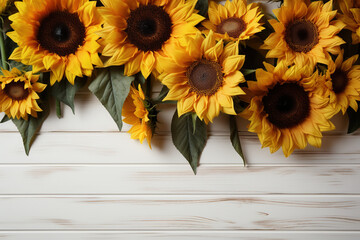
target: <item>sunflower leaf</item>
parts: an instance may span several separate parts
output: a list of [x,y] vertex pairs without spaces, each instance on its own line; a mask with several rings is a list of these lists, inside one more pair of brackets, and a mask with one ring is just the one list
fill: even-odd
[[199,14],[205,17],[207,16],[208,12],[208,0],[198,0],[196,4],[195,9],[199,10]]
[[230,139],[234,148],[238,154],[239,154],[243,161],[244,165],[245,167],[247,163],[242,150],[241,144],[238,133],[238,129],[236,120],[236,116],[230,116]]
[[[360,113],[359,109],[356,113],[352,108],[348,108],[347,114],[348,112],[349,122],[348,133],[352,133],[356,131],[360,128]],[[357,102],[359,106],[360,109],[360,102]]]
[[207,127],[205,123],[198,118],[196,118],[196,131],[194,132],[193,122],[193,118],[191,113],[178,117],[178,112],[176,111],[173,117],[171,126],[172,138],[173,142],[175,146],[179,151],[187,160],[192,168],[195,174],[196,174],[201,154],[202,153],[207,141]]
[[40,104],[40,106],[43,111],[38,113],[38,117],[37,118],[30,116],[29,116],[27,121],[23,119],[12,119],[12,121],[16,126],[22,137],[25,150],[26,154],[29,155],[30,149],[33,142],[42,125],[48,116],[50,111],[49,108],[48,102],[47,101]]
[[71,108],[75,115],[75,111],[74,100],[76,94],[86,83],[86,79],[80,78],[76,78],[74,84],[75,85],[73,85],[65,79],[59,82],[56,82],[51,88],[51,92],[54,97],[59,101],[65,104]]
[[9,121],[10,119],[6,114],[2,119],[0,123],[5,123]]
[[108,111],[116,123],[120,131],[121,131],[123,123],[122,122],[122,111],[123,105],[130,91],[130,87],[135,78],[134,76],[125,76],[122,67],[110,67],[103,69],[98,69],[98,70],[93,80],[89,86],[89,90],[96,96]]

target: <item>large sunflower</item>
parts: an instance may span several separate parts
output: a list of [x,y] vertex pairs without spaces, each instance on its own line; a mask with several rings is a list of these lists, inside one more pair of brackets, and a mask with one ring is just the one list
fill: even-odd
[[349,106],[353,108],[356,112],[358,109],[358,105],[356,101],[360,101],[360,65],[354,65],[358,58],[358,55],[353,56],[345,61],[343,61],[343,52],[341,52],[335,61],[330,63],[326,76],[327,76],[326,87],[330,95],[330,103],[337,113],[341,110],[344,115]]
[[[124,118],[123,121],[128,124],[133,125],[129,131],[132,139],[139,139],[142,144],[145,138],[146,139],[151,149],[151,140],[155,126],[156,122],[156,112],[154,116],[150,116],[149,112],[147,109],[145,96],[139,84],[138,89],[131,86],[129,94],[124,103],[122,114]],[[153,107],[151,110],[152,112],[156,111]]]
[[197,0],[125,0],[121,1],[105,0],[101,0],[105,7],[100,8],[99,11],[105,19],[105,23],[104,28],[101,33],[103,46],[102,55],[110,57],[105,65],[121,65],[125,64],[125,75],[133,75],[140,70],[146,79],[150,74],[158,65],[158,59],[160,55],[168,56],[169,52],[173,52],[179,49],[180,39],[187,35],[194,35],[198,30],[194,27],[205,18],[193,12]]
[[9,58],[13,60],[20,61],[24,64],[33,66],[33,72],[46,71],[51,71],[51,84],[61,81],[65,75],[68,81],[73,84],[76,77],[91,76],[93,69],[93,65],[103,65],[97,53],[100,46],[96,41],[100,37],[94,33],[101,28],[102,20],[96,9],[96,1],[82,0],[25,0],[21,2],[16,2],[16,6],[19,12],[9,17],[12,22],[13,32],[8,33],[8,36],[19,45]]
[[313,68],[306,66],[301,68],[297,66],[288,68],[283,61],[275,67],[267,63],[264,63],[267,71],[259,68],[256,72],[257,82],[253,81],[248,81],[249,88],[254,94],[249,107],[240,115],[251,121],[248,127],[249,131],[257,133],[263,147],[269,147],[272,153],[276,151],[282,146],[284,154],[287,158],[295,149],[302,149],[306,147],[307,143],[317,147],[321,146],[322,131],[326,131],[334,129],[334,125],[328,120],[334,115],[334,110],[328,103],[329,101],[327,96],[322,94],[317,89],[324,80],[324,76],[318,74],[317,72],[313,73]]
[[41,112],[43,110],[37,105],[37,100],[39,97],[38,93],[42,92],[46,87],[46,85],[38,82],[39,75],[35,75],[31,72],[22,73],[22,72],[15,68],[10,71],[2,70],[2,74],[4,74],[0,76],[0,111],[5,113],[8,117],[20,119],[21,118],[27,120],[29,114],[34,117],[37,117],[37,112]]
[[178,115],[180,116],[188,112],[196,112],[199,118],[207,123],[212,122],[215,117],[219,115],[220,111],[233,115],[236,114],[234,109],[233,96],[245,94],[238,85],[245,80],[243,74],[238,70],[243,66],[245,59],[245,55],[238,55],[238,44],[231,42],[224,48],[223,40],[216,42],[213,32],[211,30],[209,34],[205,39],[200,33],[193,39],[189,37],[186,51],[177,54],[172,61],[165,59],[160,63],[163,67],[163,71],[159,77],[163,84],[169,88],[169,92],[164,100],[177,100]]
[[209,1],[209,8],[208,12],[209,18],[210,19],[205,21],[201,24],[208,29],[204,31],[207,35],[210,30],[214,31],[214,35],[218,41],[221,39],[235,41],[240,40],[244,40],[248,39],[253,35],[263,30],[262,23],[259,22],[263,15],[260,8],[258,4],[252,3],[248,5],[246,0],[235,0],[231,1],[227,0],[224,6],[222,4]]
[[285,61],[286,64],[290,65],[294,63],[297,65],[303,65],[307,64],[314,65],[317,63],[328,64],[330,58],[329,53],[336,55],[340,53],[340,44],[346,43],[337,35],[345,25],[342,21],[336,20],[331,20],[336,16],[336,11],[333,11],[333,2],[331,0],[325,4],[321,1],[317,1],[313,2],[308,5],[302,0],[285,0],[283,5],[279,9],[275,9],[274,12],[278,20],[272,19],[269,21],[275,31],[265,41],[261,49],[268,49],[267,58],[277,58],[281,61]]
[[360,43],[360,1],[358,0],[339,0],[339,7],[343,14],[338,14],[338,18],[343,21],[346,25],[346,29],[348,29],[352,31],[352,40],[353,44],[357,44]]

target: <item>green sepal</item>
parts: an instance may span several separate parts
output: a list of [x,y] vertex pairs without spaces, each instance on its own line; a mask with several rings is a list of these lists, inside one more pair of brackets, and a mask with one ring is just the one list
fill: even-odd
[[199,10],[199,13],[197,13],[203,16],[206,17],[208,13],[208,0],[198,0],[196,4],[195,9]]
[[171,125],[172,139],[175,146],[179,151],[188,161],[195,174],[197,173],[197,168],[199,164],[201,155],[203,151],[207,141],[207,125],[197,117],[196,120],[195,127],[196,131],[194,131],[193,121],[193,117],[192,113],[185,114],[178,118],[178,112],[176,111],[173,117]]
[[229,119],[230,131],[230,139],[233,146],[236,152],[239,154],[243,161],[245,167],[247,163],[242,150],[240,139],[239,137],[237,124],[236,117],[231,115]]
[[47,101],[40,103],[39,105],[43,111],[38,113],[38,117],[37,118],[33,117],[30,115],[28,116],[28,120],[20,119],[11,119],[12,121],[16,126],[22,137],[25,150],[26,154],[29,155],[30,150],[31,146],[35,139],[37,134],[39,131],[42,125],[46,119],[49,115],[50,110],[49,105]]
[[[352,133],[356,131],[360,128],[360,110],[359,110],[356,112],[351,108],[349,107],[347,111],[347,112],[349,119],[348,133]],[[360,108],[360,102],[357,102],[359,108]]]
[[130,87],[135,78],[134,76],[125,76],[124,74],[123,67],[108,67],[110,68],[99,69],[94,73],[94,77],[91,83],[88,88],[100,101],[103,105],[108,111],[117,125],[119,130],[121,131],[123,125],[122,118],[122,111],[123,105],[130,91]]
[[5,123],[9,121],[11,119],[6,115],[5,115],[0,122],[1,123]]
[[74,82],[73,86],[68,80],[64,78],[61,82],[57,82],[52,86],[51,87],[51,93],[55,98],[57,100],[63,103],[71,108],[74,114],[75,114],[75,110],[74,101],[76,93],[82,88],[86,85],[87,79],[85,78],[79,78],[77,77]]

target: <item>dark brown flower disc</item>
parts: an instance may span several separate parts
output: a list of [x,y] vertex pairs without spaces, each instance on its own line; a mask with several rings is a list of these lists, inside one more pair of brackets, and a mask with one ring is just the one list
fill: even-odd
[[86,34],[86,30],[77,13],[70,13],[66,11],[56,11],[51,13],[47,16],[41,20],[37,35],[37,39],[42,48],[46,49],[50,52],[58,54],[60,56],[66,56],[72,53],[75,53],[79,47],[83,45],[85,40]]
[[217,27],[217,32],[223,34],[228,33],[229,36],[234,38],[238,38],[241,34],[242,32],[246,30],[246,23],[240,18],[236,18],[232,17],[234,18],[229,18],[220,23]]
[[170,38],[172,31],[172,23],[171,19],[169,15],[162,7],[154,5],[144,5],[130,12],[130,16],[127,21],[128,26],[126,30],[130,43],[134,44],[137,48],[143,51],[155,51],[160,50],[163,44]]
[[308,94],[301,86],[296,83],[285,83],[276,85],[271,89],[270,89],[267,95],[263,97],[262,101],[264,106],[264,110],[268,115],[268,120],[279,129],[291,128],[297,126],[303,122],[309,116],[310,112],[310,102]]
[[12,82],[8,84],[7,84],[4,89],[5,94],[10,98],[14,100],[18,100],[19,101],[27,98],[29,94],[29,91],[26,89],[24,89],[24,82]]
[[316,26],[313,22],[306,20],[300,19],[288,24],[286,27],[285,36],[285,40],[290,48],[294,51],[297,52],[304,52],[306,53],[312,50],[312,48],[318,44],[319,40],[319,35],[318,30]]
[[208,95],[206,96],[212,95],[217,92],[217,91],[222,85],[223,80],[223,76],[221,67],[218,63],[204,59],[199,61],[195,62],[189,67],[187,72],[187,76],[191,90],[199,94],[204,95]]
[[348,80],[349,81],[346,73],[340,70],[336,70],[331,76],[332,84],[333,91],[337,94],[344,92],[348,84]]

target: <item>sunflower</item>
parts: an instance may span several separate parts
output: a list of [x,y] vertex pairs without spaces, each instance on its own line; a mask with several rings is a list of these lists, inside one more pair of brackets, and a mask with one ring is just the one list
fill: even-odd
[[272,19],[269,22],[275,30],[265,41],[261,49],[268,49],[267,58],[277,58],[289,65],[293,64],[300,65],[310,64],[314,66],[317,63],[328,64],[330,58],[329,53],[336,55],[340,53],[340,44],[346,43],[337,35],[345,25],[342,21],[336,20],[330,21],[336,16],[336,11],[333,11],[333,4],[331,0],[325,4],[321,1],[312,2],[308,5],[302,0],[285,0],[283,5],[279,9],[275,9],[274,12],[278,20]]
[[358,0],[339,0],[339,7],[343,14],[338,14],[338,18],[346,24],[345,28],[351,30],[352,32],[352,40],[353,44],[357,44],[360,43],[360,1]]
[[52,86],[56,81],[60,82],[65,75],[68,81],[73,84],[76,77],[91,76],[93,69],[93,65],[101,66],[102,63],[98,55],[98,50],[100,46],[97,42],[99,36],[94,33],[101,29],[102,20],[96,9],[96,1],[82,0],[25,0],[21,2],[16,2],[16,6],[19,12],[8,18],[13,22],[11,25],[14,31],[7,34],[19,47],[15,49],[9,59],[20,61],[24,64],[33,66],[33,72],[50,71],[50,81]]
[[263,30],[262,23],[259,22],[263,15],[260,8],[258,4],[252,3],[248,5],[246,0],[235,0],[231,1],[227,0],[224,7],[221,3],[209,2],[209,11],[208,9],[209,20],[204,21],[202,25],[208,29],[203,32],[208,35],[209,30],[212,30],[217,40],[221,39],[235,41],[240,40],[244,40],[248,39],[255,34]]
[[329,93],[330,97],[330,103],[337,113],[341,110],[344,115],[349,106],[353,108],[356,112],[358,109],[358,105],[356,101],[360,101],[360,65],[354,65],[358,58],[358,55],[353,56],[343,62],[343,51],[338,56],[336,60],[330,64],[326,75],[328,80],[325,82],[326,88]]
[[193,12],[196,4],[197,0],[125,0],[121,1],[101,0],[105,7],[100,8],[99,10],[105,20],[105,25],[103,30],[99,33],[102,38],[102,44],[103,46],[102,55],[110,57],[106,63],[107,66],[114,65],[121,65],[125,64],[125,74],[131,76],[141,71],[146,79],[150,74],[158,65],[158,59],[160,55],[168,56],[169,52],[176,51],[181,43],[181,39],[185,36],[194,34],[199,31],[194,27],[205,18]]
[[36,100],[39,99],[38,93],[41,93],[46,87],[46,85],[38,82],[39,75],[35,75],[31,72],[23,73],[16,68],[12,68],[11,72],[6,70],[2,70],[2,75],[0,77],[1,88],[0,89],[0,111],[5,113],[9,118],[15,118],[19,119],[22,118],[28,121],[28,114],[34,117],[37,117],[37,112],[41,112],[42,110],[38,105]]
[[224,47],[223,41],[216,42],[213,32],[211,30],[205,39],[199,32],[194,39],[188,38],[186,51],[180,53],[172,60],[164,59],[161,63],[163,70],[159,77],[162,83],[169,88],[169,92],[164,100],[177,100],[177,107],[179,116],[189,112],[196,112],[199,118],[207,123],[212,121],[221,111],[227,114],[235,115],[234,105],[232,97],[235,96],[245,94],[238,84],[245,81],[244,76],[239,70],[243,65],[245,60],[245,55],[238,55],[238,44],[231,42]]
[[248,128],[250,132],[257,133],[260,141],[263,147],[270,147],[271,153],[275,152],[282,146],[284,154],[287,158],[296,148],[301,149],[306,147],[307,143],[317,147],[321,146],[322,131],[327,131],[336,128],[329,120],[334,114],[334,110],[329,104],[328,97],[318,90],[325,77],[318,74],[318,72],[313,73],[313,68],[306,66],[301,68],[295,65],[290,68],[282,61],[276,67],[264,62],[266,70],[261,69],[257,69],[256,74],[257,82],[253,81],[248,81],[248,85],[250,90],[254,95],[248,108],[240,115],[250,121]]
[[[155,128],[156,120],[156,113],[157,115],[156,109],[147,102],[144,94],[142,90],[140,84],[137,89],[131,86],[129,94],[124,103],[123,107],[122,114],[124,118],[123,121],[128,124],[133,125],[129,131],[132,139],[139,139],[142,144],[145,138],[146,139],[151,149],[151,140]],[[152,114],[149,113],[149,109]]]

